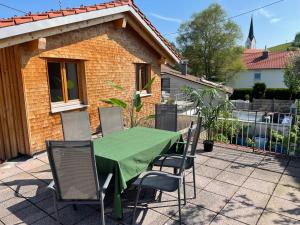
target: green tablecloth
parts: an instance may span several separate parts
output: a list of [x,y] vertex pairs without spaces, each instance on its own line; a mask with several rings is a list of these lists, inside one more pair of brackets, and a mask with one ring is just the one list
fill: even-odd
[[121,132],[117,132],[99,139],[93,141],[98,173],[105,174],[112,172],[114,173],[114,204],[113,215],[118,218],[122,218],[121,194],[127,186],[127,182],[136,177],[147,169],[153,160],[160,154],[168,152],[175,152],[179,150],[175,144],[181,138],[181,134],[176,132],[172,132],[155,129],[140,127],[136,127]]

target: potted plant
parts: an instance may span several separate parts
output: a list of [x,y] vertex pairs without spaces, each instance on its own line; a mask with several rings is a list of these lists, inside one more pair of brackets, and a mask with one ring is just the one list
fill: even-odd
[[271,147],[272,150],[278,153],[281,153],[282,150],[285,151],[283,147],[283,143],[284,137],[283,135],[276,131],[272,130],[271,133],[270,143]]
[[204,147],[204,151],[212,151],[214,144],[213,131],[217,129],[218,118],[222,113],[227,111],[232,108],[232,104],[226,99],[224,91],[220,89],[195,89],[188,87],[184,91],[190,98],[194,102],[196,109],[196,113],[204,118],[203,126],[207,131],[207,139],[203,141]]

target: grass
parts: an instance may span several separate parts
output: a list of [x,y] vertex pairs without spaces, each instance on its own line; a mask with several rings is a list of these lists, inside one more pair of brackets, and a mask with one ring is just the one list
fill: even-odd
[[278,52],[287,51],[287,49],[289,46],[290,48],[292,43],[290,42],[288,43],[282,44],[275,46],[274,46],[270,48],[268,48],[269,51],[274,52]]

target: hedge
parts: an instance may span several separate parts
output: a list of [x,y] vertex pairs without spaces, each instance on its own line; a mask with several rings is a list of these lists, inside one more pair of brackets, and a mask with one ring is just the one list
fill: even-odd
[[[282,88],[267,88],[265,94],[265,99],[272,99],[285,100],[289,100],[290,98],[290,94],[288,89]],[[239,99],[246,100],[245,97],[247,94],[251,97],[249,98],[252,99],[252,93],[253,89],[251,88],[244,88],[242,89],[235,89],[233,94],[232,94],[230,98],[231,100],[235,100]],[[299,93],[293,95],[292,98],[293,99],[300,99],[300,92],[297,92]]]

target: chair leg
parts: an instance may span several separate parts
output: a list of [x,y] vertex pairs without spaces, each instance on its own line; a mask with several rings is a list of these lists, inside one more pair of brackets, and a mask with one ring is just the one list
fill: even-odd
[[56,216],[56,221],[57,225],[60,225],[59,216],[58,208],[57,203],[56,196],[54,193],[53,196],[54,208]]
[[73,206],[72,204],[73,210],[77,211],[78,210],[77,206],[73,204]]
[[100,201],[101,207],[100,211],[101,215],[101,224],[104,225],[105,225],[105,218],[104,213],[105,209],[104,206],[103,193],[101,193],[100,196]]
[[184,199],[184,204],[182,205],[186,205],[186,186],[185,175],[183,175],[183,185]]
[[196,191],[197,193],[196,186],[196,179],[195,170],[195,166],[193,163],[193,179],[194,193],[194,199],[196,199]]
[[180,225],[182,224],[181,209],[181,197],[180,188],[180,184],[179,182],[178,189],[178,200],[179,214],[179,219]]
[[132,217],[132,225],[136,224],[135,223],[136,212],[137,206],[138,203],[141,190],[141,188],[139,185],[138,190],[135,203],[134,209]]

